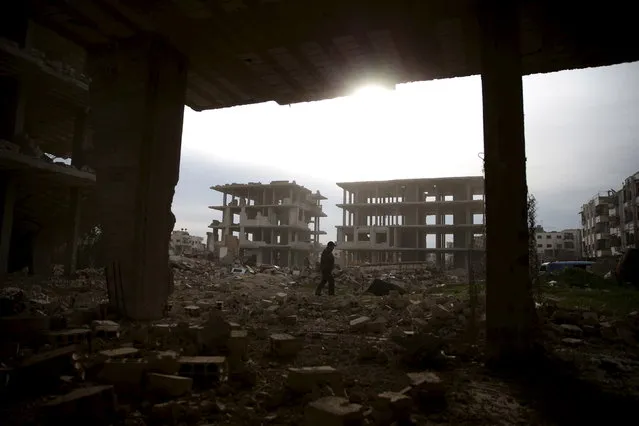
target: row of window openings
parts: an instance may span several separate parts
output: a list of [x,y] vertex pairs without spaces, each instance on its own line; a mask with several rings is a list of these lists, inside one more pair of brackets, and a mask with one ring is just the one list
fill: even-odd
[[[566,240],[574,240],[574,235],[570,234],[564,234],[563,238]],[[546,235],[546,239],[552,239],[553,236],[551,235]],[[558,239],[562,239],[562,235],[556,235],[555,237]],[[542,235],[538,235],[537,238],[538,239],[542,239]]]
[[[575,248],[573,243],[569,242],[567,242],[562,245],[563,244],[557,244],[554,248],[559,249],[563,249],[561,248],[568,249],[573,249]],[[547,243],[546,248],[553,248],[553,246],[553,244],[548,244]],[[543,248],[543,244],[537,244],[537,248]]]
[[[402,226],[406,224],[405,216],[366,216],[366,226],[390,225],[395,227],[395,225]],[[484,224],[484,214],[473,214],[473,225],[480,225]],[[437,225],[436,215],[426,215],[424,224],[429,225]],[[443,225],[454,225],[454,215],[443,215]]]
[[[398,197],[368,197],[364,200],[366,204],[373,204],[396,203],[400,203],[404,202],[404,197],[400,196]],[[421,200],[417,201],[426,202],[437,202],[437,196],[431,195],[427,192],[422,194]],[[484,194],[475,194],[471,196],[473,201],[479,201],[484,200]],[[441,201],[455,201],[453,195],[440,196]]]

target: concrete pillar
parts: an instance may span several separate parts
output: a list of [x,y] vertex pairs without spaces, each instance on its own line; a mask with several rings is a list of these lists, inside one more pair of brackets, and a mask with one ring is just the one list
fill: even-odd
[[0,178],[0,200],[2,200],[2,209],[0,209],[0,286],[4,283],[8,269],[12,230],[13,230],[13,222],[15,199],[15,184],[9,175],[2,175]]
[[89,52],[89,69],[93,80],[91,86],[91,105],[96,153],[97,195],[104,235],[107,264],[108,291],[111,303],[122,315],[135,320],[149,320],[161,318],[172,284],[168,261],[168,251],[172,221],[171,204],[178,179],[187,69],[185,58],[163,41],[150,35],[117,44],[117,48]]
[[487,232],[486,238],[487,252],[486,302],[487,306],[487,354],[490,358],[503,360],[517,358],[530,353],[532,341],[532,327],[535,313],[528,271],[527,195],[520,38],[520,18],[519,3],[494,0],[485,0],[479,4],[480,22],[482,34],[481,75],[482,82]]
[[69,207],[69,213],[67,219],[67,226],[65,262],[64,269],[65,275],[70,276],[75,273],[77,266],[77,249],[78,245],[81,215],[81,193],[79,188],[70,188]]

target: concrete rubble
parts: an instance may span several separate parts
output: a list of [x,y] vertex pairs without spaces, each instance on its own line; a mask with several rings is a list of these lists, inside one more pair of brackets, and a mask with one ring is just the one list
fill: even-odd
[[[451,278],[435,271],[347,268],[336,274],[338,296],[315,297],[312,293],[315,275],[303,276],[285,268],[255,268],[255,273],[236,274],[206,261],[187,259],[174,261],[175,288],[165,319],[151,323],[126,323],[111,317],[105,308],[101,274],[97,271],[82,271],[74,281],[56,277],[37,284],[20,279],[0,293],[0,332],[11,338],[2,344],[0,372],[7,395],[33,377],[44,384],[36,410],[26,410],[16,418],[22,421],[38,419],[105,424],[115,420],[127,425],[158,424],[223,424],[392,425],[417,424],[431,418],[444,419],[450,404],[463,389],[452,376],[451,366],[476,359],[481,355],[466,333],[471,322],[479,329],[485,317],[481,302],[473,319],[467,301],[455,296],[458,283],[447,284]],[[563,352],[591,347],[603,340],[622,346],[636,345],[637,315],[621,320],[591,311],[565,311],[550,302],[539,304],[547,334]],[[381,296],[365,292],[376,278],[401,282],[402,293],[393,289]],[[611,356],[597,360],[598,367],[623,372],[635,368],[634,362]]]

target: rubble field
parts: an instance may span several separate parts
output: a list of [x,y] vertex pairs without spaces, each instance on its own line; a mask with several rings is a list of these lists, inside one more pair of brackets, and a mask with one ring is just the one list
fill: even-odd
[[0,371],[2,425],[70,424],[133,425],[319,425],[566,424],[592,420],[604,411],[604,419],[622,418],[639,398],[638,345],[639,315],[635,312],[618,312],[608,307],[566,306],[566,297],[544,296],[537,302],[546,361],[518,367],[519,373],[497,373],[482,364],[485,314],[481,285],[476,288],[477,297],[471,300],[463,271],[439,272],[425,269],[351,268],[336,272],[337,296],[315,296],[316,273],[263,266],[238,274],[204,260],[172,259],[175,287],[164,319],[149,324],[118,321],[108,313],[102,271],[84,270],[73,280],[55,276],[44,281],[15,275],[0,296],[0,332],[3,336]]

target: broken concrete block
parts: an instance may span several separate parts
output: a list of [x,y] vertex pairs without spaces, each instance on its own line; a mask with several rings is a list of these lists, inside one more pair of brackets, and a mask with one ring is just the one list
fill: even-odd
[[583,330],[579,327],[575,325],[569,324],[561,324],[560,328],[563,334],[574,337],[581,337],[583,334]]
[[151,392],[160,396],[173,397],[179,397],[188,393],[191,391],[193,383],[193,379],[189,377],[185,377],[155,373],[150,373],[147,377],[147,389]]
[[350,330],[354,332],[362,331],[366,330],[367,324],[372,320],[370,319],[372,318],[363,316],[352,320],[350,321],[349,326]]
[[208,346],[215,346],[223,344],[229,337],[232,329],[230,323],[226,321],[219,310],[213,310],[209,312],[209,316],[201,333],[201,338],[204,344]]
[[562,343],[566,344],[566,345],[574,347],[580,346],[584,343],[583,340],[574,338],[564,338],[563,340],[562,338]]
[[386,329],[387,325],[387,319],[382,317],[380,317],[366,324],[366,330],[371,333],[379,334],[383,333]]
[[119,348],[100,351],[99,354],[109,359],[115,359],[130,358],[139,353],[138,349],[131,347],[123,347]]
[[172,331],[176,326],[176,324],[152,324],[149,329],[149,335],[152,342],[156,339],[160,339],[168,337],[172,332]]
[[286,334],[274,334],[270,336],[271,352],[273,354],[280,357],[294,357],[300,352],[302,348],[302,344],[301,340],[290,335]]
[[373,403],[373,417],[376,424],[381,425],[390,424],[395,421],[404,421],[410,418],[413,402],[412,398],[401,392],[385,392],[378,395],[377,399]]
[[444,384],[440,377],[436,373],[430,372],[419,372],[415,373],[408,373],[407,375],[410,381],[413,388],[433,394],[440,394],[445,392]]
[[316,388],[320,388],[324,386],[328,386],[332,389],[334,393],[338,394],[343,392],[343,381],[340,372],[330,366],[317,366],[315,367],[289,368],[287,380],[287,387],[298,393],[310,393]]
[[418,373],[408,373],[408,377],[411,382],[411,386],[408,392],[413,399],[415,403],[419,405],[422,409],[440,409],[444,407],[446,403],[445,396],[446,390],[443,382],[439,376],[432,372],[422,372]]
[[28,339],[34,335],[48,332],[50,329],[50,317],[46,316],[31,316],[27,317],[19,316],[8,316],[6,317],[0,317],[0,335],[4,337],[10,337],[14,340],[19,341],[19,340]]
[[119,337],[120,328],[119,324],[113,321],[107,320],[94,320],[91,324],[91,328],[93,332],[97,337],[106,338],[115,338]]
[[401,294],[405,294],[407,291],[396,282],[392,282],[386,281],[379,279],[375,279],[370,285],[366,291],[366,293],[371,293],[377,296],[382,296],[389,295],[391,291],[395,291]]
[[97,312],[95,309],[87,308],[77,308],[79,309],[74,309],[71,313],[67,315],[67,321],[69,325],[76,326],[82,326],[88,324],[97,319]]
[[180,368],[178,360],[179,357],[176,351],[158,351],[150,354],[145,358],[149,365],[149,372],[157,372],[165,374],[177,374]]
[[231,367],[236,367],[242,363],[247,357],[248,349],[248,335],[247,331],[243,330],[232,330],[229,338],[226,343],[228,354],[229,362],[231,365]]
[[322,398],[310,403],[305,410],[305,426],[358,426],[363,424],[364,420],[363,407],[358,404],[352,404],[346,398],[330,396]]
[[583,312],[582,314],[583,320],[583,324],[591,326],[595,326],[599,325],[599,317],[597,313],[595,312]]
[[142,359],[110,359],[105,362],[98,376],[99,381],[115,386],[117,391],[137,391],[141,386],[143,378],[149,368],[149,362]]
[[112,386],[94,386],[92,387],[77,389],[65,395],[57,397],[43,406],[43,419],[48,425],[75,424],[107,425],[112,424],[116,413],[116,398]]
[[439,304],[437,304],[433,306],[432,310],[432,314],[433,318],[442,319],[449,319],[454,317],[454,314],[447,308],[446,307]]
[[190,317],[199,317],[201,312],[200,307],[196,305],[189,305],[184,308],[186,314]]
[[60,347],[75,344],[82,344],[88,342],[90,333],[90,331],[86,329],[70,329],[68,330],[52,331],[47,334],[47,338],[50,344],[55,347]]
[[226,357],[220,356],[198,356],[188,357],[184,356],[177,359],[180,365],[179,374],[183,376],[190,377],[199,382],[210,383],[226,381],[228,377],[228,363]]

